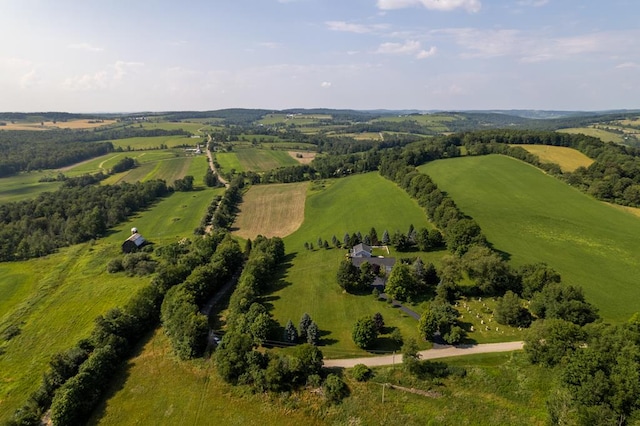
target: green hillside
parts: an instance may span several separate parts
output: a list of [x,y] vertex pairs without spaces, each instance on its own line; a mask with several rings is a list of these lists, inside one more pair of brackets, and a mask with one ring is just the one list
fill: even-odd
[[493,155],[480,157],[470,157],[431,162],[420,169],[430,175],[441,189],[448,192],[464,212],[476,219],[495,248],[510,254],[514,265],[535,262],[545,262],[560,272],[565,283],[583,286],[589,301],[599,307],[601,315],[608,321],[623,321],[640,309],[640,288],[637,284],[637,278],[640,274],[640,260],[637,255],[640,221],[637,217],[596,200],[531,166],[511,158]]

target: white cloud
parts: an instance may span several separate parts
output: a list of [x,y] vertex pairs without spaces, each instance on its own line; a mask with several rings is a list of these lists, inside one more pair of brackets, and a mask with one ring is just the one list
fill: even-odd
[[450,11],[458,9],[464,9],[468,12],[472,13],[477,12],[481,9],[481,2],[478,0],[378,0],[377,4],[378,8],[384,10],[399,9],[411,7],[417,7],[422,6],[429,10],[446,11]]
[[404,55],[414,55],[418,59],[424,59],[433,56],[437,50],[434,46],[427,50],[423,50],[420,42],[415,40],[408,40],[403,43],[397,43],[389,42],[381,44],[376,51],[376,53],[381,54]]
[[79,76],[67,78],[62,85],[63,88],[70,91],[87,91],[104,90],[108,88],[109,84],[109,77],[106,71],[100,71],[95,73],[89,73]]
[[281,43],[273,42],[262,42],[258,44],[260,45],[259,46],[269,49],[276,49],[282,47],[282,45]]
[[134,73],[141,68],[144,64],[140,62],[132,62],[118,61],[114,64],[109,66],[107,70],[102,70],[91,73],[86,73],[79,76],[69,77],[64,80],[62,84],[63,89],[71,91],[99,91],[113,88],[122,82],[126,76]]
[[73,49],[89,51],[93,52],[97,52],[104,51],[104,49],[100,47],[93,46],[89,43],[83,42],[84,43],[80,43],[72,44],[68,45],[68,48]]
[[540,7],[545,5],[549,3],[549,0],[521,0],[516,3],[520,6],[539,7]]
[[640,69],[640,65],[639,63],[631,62],[626,62],[620,64],[615,67],[617,69]]
[[42,80],[38,73],[37,73],[36,69],[32,69],[32,70],[23,75],[20,79],[19,86],[24,89],[25,88],[33,88],[39,86]]
[[432,31],[431,34],[435,36],[443,35],[450,38],[462,48],[461,56],[467,58],[490,58],[504,56],[513,56],[526,63],[540,62],[552,60],[560,60],[572,57],[598,54],[612,56],[628,57],[635,54],[636,48],[633,40],[637,40],[640,35],[639,30],[603,32],[566,37],[554,37],[544,33],[528,32],[510,29],[496,30],[488,30],[469,28],[455,28]]
[[333,83],[325,81],[323,82],[322,82],[320,86],[323,88],[329,88],[333,85],[331,84]]
[[437,52],[437,48],[433,46],[427,51],[428,50],[421,50],[416,56],[417,59],[425,59],[430,57],[436,54]]
[[381,30],[387,29],[389,25],[383,24],[376,24],[370,25],[350,23],[343,21],[327,21],[325,23],[328,29],[334,31],[348,32],[360,34],[369,33]]

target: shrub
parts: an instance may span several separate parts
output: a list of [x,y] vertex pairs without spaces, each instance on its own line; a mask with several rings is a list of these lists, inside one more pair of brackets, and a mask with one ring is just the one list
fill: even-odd
[[333,403],[337,403],[347,396],[349,392],[348,388],[346,384],[338,375],[334,374],[329,374],[323,386],[324,393],[327,400]]
[[370,368],[363,364],[357,364],[353,367],[352,371],[352,375],[354,379],[360,382],[363,382],[368,380],[372,375],[372,371]]

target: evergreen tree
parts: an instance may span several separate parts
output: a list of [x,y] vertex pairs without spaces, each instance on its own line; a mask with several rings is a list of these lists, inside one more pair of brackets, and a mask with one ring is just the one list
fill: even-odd
[[369,238],[371,242],[371,244],[376,245],[378,245],[379,242],[376,230],[374,227],[372,227],[369,233]]
[[307,332],[309,327],[312,322],[312,320],[309,314],[305,312],[301,318],[298,329],[299,331],[299,335],[300,339],[305,340],[307,340]]
[[285,327],[284,336],[283,336],[285,341],[291,343],[296,343],[298,340],[298,332],[295,327],[291,319],[289,319]]
[[388,245],[390,242],[390,238],[388,230],[385,230],[383,234],[382,241],[382,242],[384,245]]
[[319,341],[319,330],[317,324],[313,321],[312,320],[307,329],[307,343],[311,344],[312,345],[317,346],[317,345]]

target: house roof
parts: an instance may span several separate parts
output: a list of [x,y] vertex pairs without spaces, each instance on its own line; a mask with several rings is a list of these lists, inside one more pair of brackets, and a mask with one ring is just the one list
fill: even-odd
[[370,253],[372,252],[372,247],[368,245],[361,243],[356,245],[352,249],[354,253],[355,253],[363,251]]
[[130,241],[134,243],[137,247],[140,247],[145,241],[144,237],[140,234],[138,233],[134,233],[129,238],[128,237],[126,241]]
[[366,262],[373,265],[377,265],[385,267],[393,267],[396,261],[395,258],[389,257],[386,258],[382,257],[373,257],[369,258],[357,257],[353,257],[352,260],[353,265],[357,267]]

